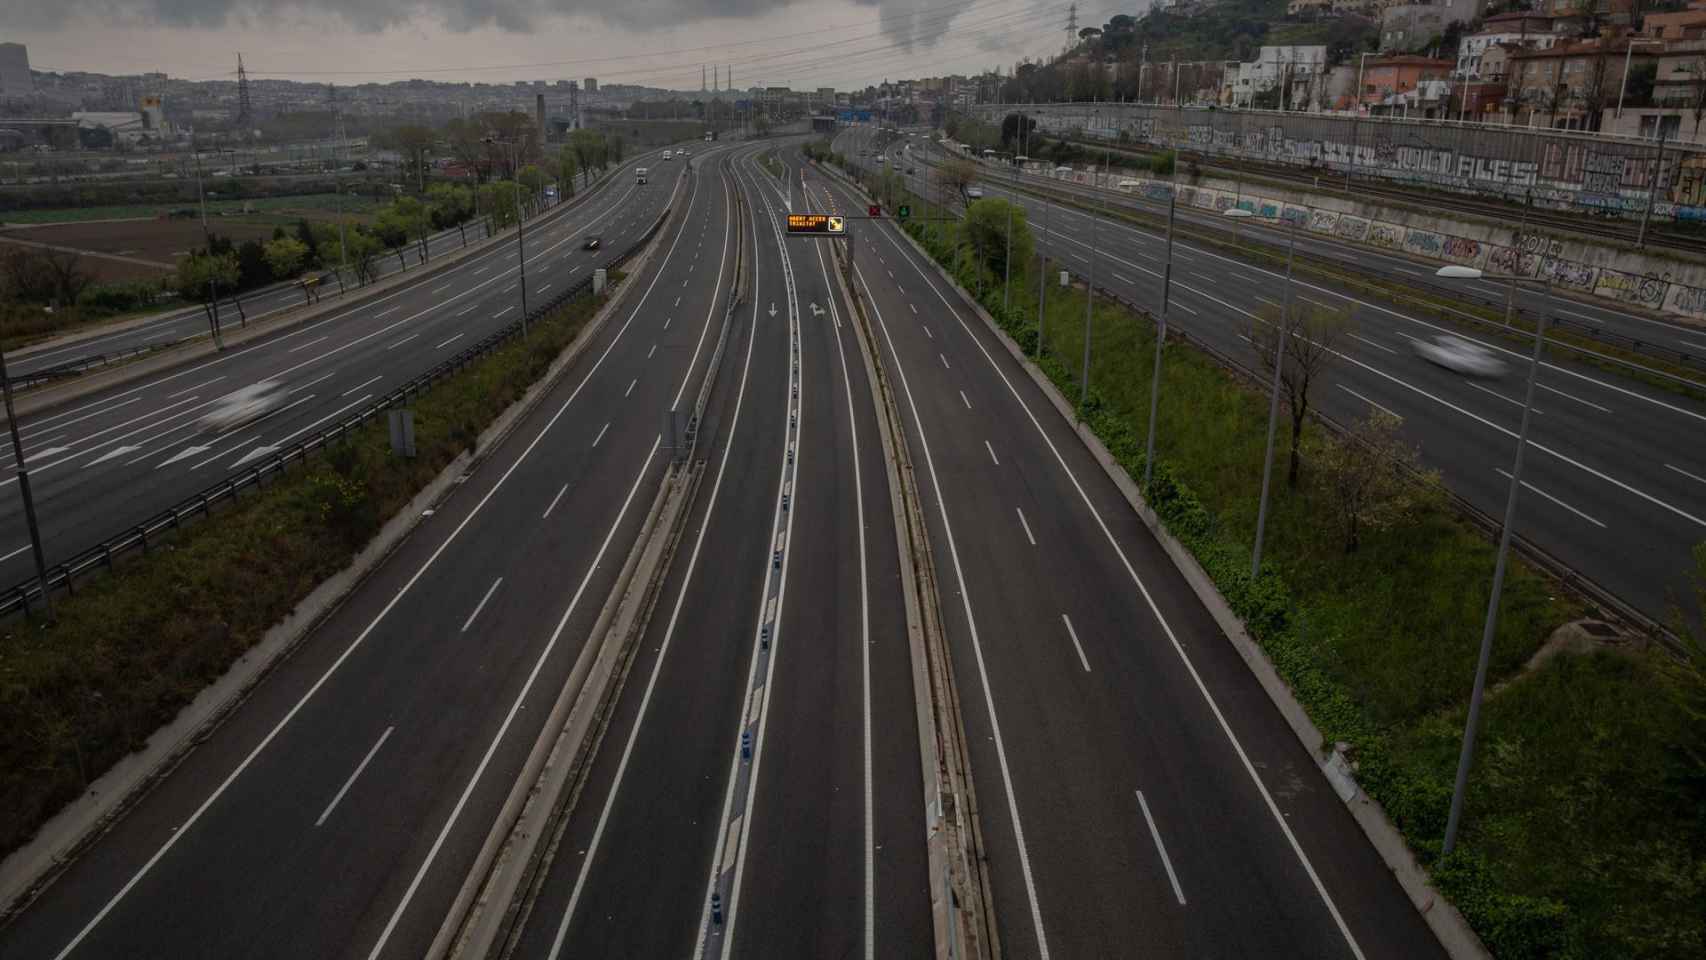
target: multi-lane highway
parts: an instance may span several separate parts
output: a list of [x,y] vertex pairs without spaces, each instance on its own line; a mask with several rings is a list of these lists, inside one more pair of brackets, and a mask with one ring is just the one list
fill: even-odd
[[[898,392],[931,534],[987,848],[1002,948],[1011,957],[1127,955],[1134,950],[1177,956],[1440,957],[1441,949],[1212,618],[1076,437],[978,317],[888,223],[855,223],[857,289],[868,299],[882,360]],[[811,172],[805,191],[844,213],[862,202],[836,181]]]
[[[57,409],[22,417],[22,431],[45,549],[50,564],[124,530],[271,452],[322,428],[520,317],[517,244],[510,238],[378,295],[359,300],[223,353],[92,395]],[[534,308],[628,246],[653,224],[676,188],[675,163],[655,171],[649,184],[639,185],[625,169],[579,205],[549,213],[526,231],[527,295]],[[34,573],[20,499],[16,494],[16,461],[9,438],[0,444],[0,585],[20,582]],[[287,383],[291,394],[285,407],[253,424],[218,433],[202,429],[201,418],[232,391],[267,379]],[[603,239],[599,250],[582,249],[594,235]]]
[[[1706,445],[1690,441],[1706,430],[1706,404],[1565,358],[1542,364],[1516,531],[1646,614],[1660,620],[1685,588],[1691,547],[1706,539]],[[1403,430],[1452,489],[1492,516],[1502,513],[1519,419],[1527,357],[1521,346],[1450,327],[1438,320],[1323,283],[1299,279],[1293,293],[1301,302],[1351,312],[1358,326],[1312,399],[1317,408],[1342,422],[1366,416],[1372,405],[1402,417]],[[1080,277],[1088,274],[1094,256],[1096,284],[1158,312],[1166,241],[1154,232],[1042,201],[990,179],[983,182],[990,194],[1012,197],[1025,208],[1040,252]],[[1276,309],[1286,287],[1283,273],[1183,241],[1174,246],[1170,324],[1255,367],[1248,331],[1260,311]],[[1512,371],[1499,380],[1473,380],[1429,363],[1413,353],[1413,344],[1446,331],[1477,339],[1504,357]],[[1369,258],[1361,269],[1377,272],[1394,266],[1386,259]],[[918,164],[913,187],[923,194],[926,165]],[[851,137],[843,137],[843,153],[858,153]]]
[[[629,274],[627,297],[580,357],[503,442],[239,710],[0,933],[0,954],[9,957],[420,957],[433,941],[614,581],[670,456],[658,427],[666,411],[692,401],[720,324],[733,248],[730,181],[720,150],[694,159],[652,257]],[[385,353],[413,343],[421,360],[508,302],[508,259],[496,253],[467,266],[458,286],[397,306],[343,345]],[[675,176],[654,176],[651,187],[611,196],[605,222],[558,222],[528,251],[561,283],[574,277],[576,230],[640,231],[677,184]],[[333,378],[401,375],[387,364],[344,375],[339,359],[290,374],[305,395],[363,394],[373,388]],[[343,330],[335,324],[294,333],[284,351]],[[219,445],[222,467],[257,441],[247,434]],[[261,441],[299,426],[271,422],[259,430]],[[295,354],[297,364],[326,352],[329,340]],[[182,378],[189,384],[228,373],[218,367]],[[728,642],[746,650],[749,631]],[[480,308],[458,318],[465,302]]]
[[841,314],[825,248],[782,237],[783,185],[752,160],[750,149],[737,166],[751,225],[749,302],[738,310],[709,416],[718,430],[706,484],[610,728],[522,938],[519,956],[769,956],[864,957],[918,955],[931,940],[922,787],[898,565],[883,457],[853,325]]

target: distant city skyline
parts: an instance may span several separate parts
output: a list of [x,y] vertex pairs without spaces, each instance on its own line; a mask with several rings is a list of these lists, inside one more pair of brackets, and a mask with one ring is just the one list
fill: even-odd
[[[883,80],[1008,68],[1021,57],[1051,53],[1061,45],[1052,21],[1065,5],[1028,0],[802,0],[739,0],[726,6],[748,16],[712,14],[699,0],[632,0],[601,11],[599,4],[568,15],[555,12],[554,0],[495,0],[475,5],[489,14],[482,21],[449,0],[350,0],[351,12],[327,0],[303,0],[265,17],[246,6],[246,0],[194,0],[163,17],[157,0],[115,0],[119,14],[96,14],[90,0],[23,0],[30,6],[1,39],[26,44],[35,70],[127,74],[159,72],[190,80],[232,79],[239,51],[251,77],[343,84],[411,79],[497,83],[599,77],[604,84],[634,84],[686,91],[699,90],[701,66],[732,72],[736,89],[763,86],[860,88]],[[340,11],[309,15],[316,6]],[[1080,5],[1081,22],[1095,16]],[[655,20],[636,15],[654,10]]]

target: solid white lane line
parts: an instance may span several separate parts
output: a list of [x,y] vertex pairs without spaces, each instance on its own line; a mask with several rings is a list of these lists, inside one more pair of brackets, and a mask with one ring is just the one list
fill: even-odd
[[972,406],[963,389],[958,392],[963,402],[967,409],[971,409]]
[[382,379],[382,375],[376,375],[370,379],[356,386],[341,394],[340,398],[348,396]]
[[193,392],[217,382],[224,380],[226,376],[222,375],[210,380],[166,396],[165,399],[175,399],[189,393]]
[[1613,413],[1610,409],[1599,404],[1592,402],[1538,382],[1535,383],[1537,387],[1608,414]]
[[1397,351],[1391,348],[1353,332],[1348,335],[1358,341],[1375,348],[1396,355]]
[[1062,612],[1061,618],[1077,653],[1080,658],[1083,669],[1087,672],[1092,671],[1075,630],[1068,616]]
[[450,344],[463,337],[465,333],[458,333],[453,336],[435,345],[435,349],[441,349]]
[[0,557],[0,563],[9,560],[30,549],[31,549],[31,544],[26,544]]
[[[1525,406],[1523,402],[1506,396],[1469,380],[1463,380],[1465,385],[1516,406],[1519,407]],[[1541,414],[1545,412],[1536,407],[1532,411],[1537,414]]]
[[1664,465],[1669,469],[1689,478],[1706,485],[1706,478],[1677,466],[1668,463]]
[[[1607,528],[1606,524],[1563,501],[1555,496],[1537,488],[1525,479],[1521,485],[1532,492],[1543,497],[1558,506],[1603,529]],[[1507,480],[1511,479],[1511,473],[1501,468],[1495,468],[1496,472]]]
[[1338,388],[1401,421],[1403,417],[1387,407],[1358,392],[1343,384],[1336,384]]
[[994,451],[992,446],[988,440],[984,440],[986,449],[995,465],[999,466],[1000,462]]
[[491,585],[465,621],[459,632],[466,633],[484,607],[501,584],[503,579],[500,575]]
[[386,349],[391,350],[417,338],[421,334],[417,333],[409,335],[389,345]]
[[566,482],[551,501],[546,510],[541,517],[542,520],[548,518],[550,514],[561,499],[567,492],[570,485]]
[[1021,508],[1015,507],[1016,512],[1027,539],[1033,547],[1037,545],[1036,541]]
[[[1195,666],[1122,547],[1036,416],[967,322],[955,312],[956,318],[1019,405],[1074,487],[1145,602],[1152,615],[1162,627],[1171,645],[1263,801],[1277,827],[1284,835],[1356,960],[1366,960],[1360,947],[1308,857]],[[1040,911],[1036,904],[1022,837],[1018,844],[1029,890],[1032,894],[1032,908],[1041,943]],[[916,257],[907,253],[915,270],[951,312],[955,309],[918,263]],[[980,671],[991,716],[992,729],[995,727],[993,701],[989,699],[988,682],[974,632],[974,650],[979,650]],[[1011,788],[1009,780],[1009,796],[1012,818],[1017,827],[1017,812],[1011,801]],[[970,605],[963,587],[964,578],[960,575],[962,601]],[[940,488],[932,470],[932,480],[940,499]],[[899,244],[885,233],[885,239],[899,249]],[[1003,756],[997,732],[998,756]],[[1004,777],[1007,772],[1004,758],[1002,764]],[[1361,366],[1367,366],[1352,358],[1347,358]],[[956,574],[959,561],[955,552]],[[1046,960],[1047,952],[1044,944],[1043,955]],[[929,453],[926,444],[926,458],[928,463]],[[950,534],[951,554],[953,542]]]
[[609,428],[611,422],[607,422],[600,430],[592,443],[592,447],[596,448]]
[[1177,900],[1181,906],[1186,905],[1186,900],[1174,869],[1166,850],[1153,817],[1141,790],[1137,790],[1136,794],[1156,847],[1161,857]]
[[635,378],[630,384],[624,394],[625,398],[629,396],[637,383],[637,378]]
[[395,726],[388,726],[360,762],[350,776],[345,782],[313,825],[317,827],[321,827],[356,780],[373,758],[392,733]]
[[[1040,959],[1049,960],[1050,955],[1014,787],[1010,766],[1008,762],[976,620],[946,506],[942,487],[934,467],[933,457],[918,409],[896,347],[861,269],[855,262],[854,271],[877,318],[905,395],[922,448],[939,514],[942,519],[956,580],[970,634],[1007,803]],[[928,285],[930,280],[914,262],[915,269]]]

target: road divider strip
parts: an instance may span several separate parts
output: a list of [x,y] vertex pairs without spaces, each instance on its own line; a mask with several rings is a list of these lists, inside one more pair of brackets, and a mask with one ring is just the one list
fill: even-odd
[[837,285],[854,325],[872,394],[887,473],[907,623],[925,801],[926,838],[935,956],[940,960],[987,960],[1000,954],[993,899],[963,723],[941,609],[934,558],[898,402],[883,368],[875,361],[875,338],[864,305],[847,275],[851,263],[839,242],[835,247]]

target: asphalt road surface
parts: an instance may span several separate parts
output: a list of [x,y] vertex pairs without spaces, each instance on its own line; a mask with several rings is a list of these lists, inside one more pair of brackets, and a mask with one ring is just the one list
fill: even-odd
[[[1706,443],[1706,404],[1570,360],[1544,361],[1539,376],[1516,531],[1643,612],[1662,621],[1685,588],[1692,547],[1706,539]],[[1301,301],[1350,312],[1358,326],[1311,400],[1318,409],[1344,423],[1366,416],[1376,406],[1402,417],[1405,437],[1419,446],[1425,464],[1439,470],[1448,486],[1488,514],[1503,516],[1529,358],[1520,344],[1457,330],[1408,310],[1319,283],[1298,281],[1292,293]],[[1166,247],[1164,237],[1143,230],[1011,193],[997,181],[983,182],[990,195],[1014,197],[1025,209],[1040,251],[1080,279],[1095,269],[1095,284],[1158,312]],[[1277,310],[1286,290],[1283,273],[1180,242],[1174,249],[1169,324],[1254,368],[1257,362],[1248,339],[1249,327],[1264,310]],[[1503,356],[1510,370],[1500,379],[1471,379],[1428,362],[1414,353],[1413,344],[1444,332],[1457,333],[1483,343]],[[1372,257],[1361,269],[1376,273],[1392,265]],[[920,163],[915,183],[921,194],[926,166]]]
[[[854,332],[834,299],[826,249],[780,236],[781,186],[748,152],[738,166],[753,228],[749,301],[739,307],[708,417],[716,435],[696,509],[616,713],[521,941],[517,956],[743,956],[882,957],[924,955],[931,941],[921,779],[899,575],[881,449]],[[722,907],[721,922],[710,913],[713,892]]]
[[[732,253],[729,179],[716,150],[697,157],[653,258],[628,276],[629,296],[553,389],[469,477],[240,709],[0,934],[0,957],[420,957],[435,936],[602,604],[667,465],[661,419],[694,395],[720,324]],[[464,330],[453,311],[430,299],[397,312],[366,334],[380,351],[408,336],[428,346]],[[640,231],[676,181],[660,171],[649,191],[610,198],[623,229]],[[530,252],[568,281],[574,232],[589,224],[557,223]],[[507,303],[504,255],[472,264],[443,299],[488,284]],[[384,366],[348,374],[392,377]],[[241,444],[231,444],[222,456],[241,457]],[[331,381],[302,389],[328,393]]]
[[[1442,957],[1441,949],[1239,656],[1164,553],[1050,404],[975,314],[887,222],[854,222],[858,289],[870,299],[883,362],[897,386],[935,553],[1005,956],[1020,958],[1130,955],[1275,957]],[[833,212],[858,212],[862,202],[841,184],[814,170],[806,175],[808,193],[828,192]]]
[[[447,269],[237,348],[23,418],[22,430],[46,555],[50,565],[116,535],[266,455],[329,425],[520,317],[516,247],[512,237]],[[668,203],[676,184],[671,163],[642,186],[620,171],[603,190],[577,207],[547,215],[526,231],[527,293],[533,306],[584,277],[642,235]],[[35,574],[17,483],[16,462],[9,437],[0,442],[0,586],[22,582]],[[265,380],[283,381],[291,389],[287,405],[259,421],[221,433],[204,430],[200,419],[233,390]],[[582,249],[592,235],[603,239],[599,250]]]

